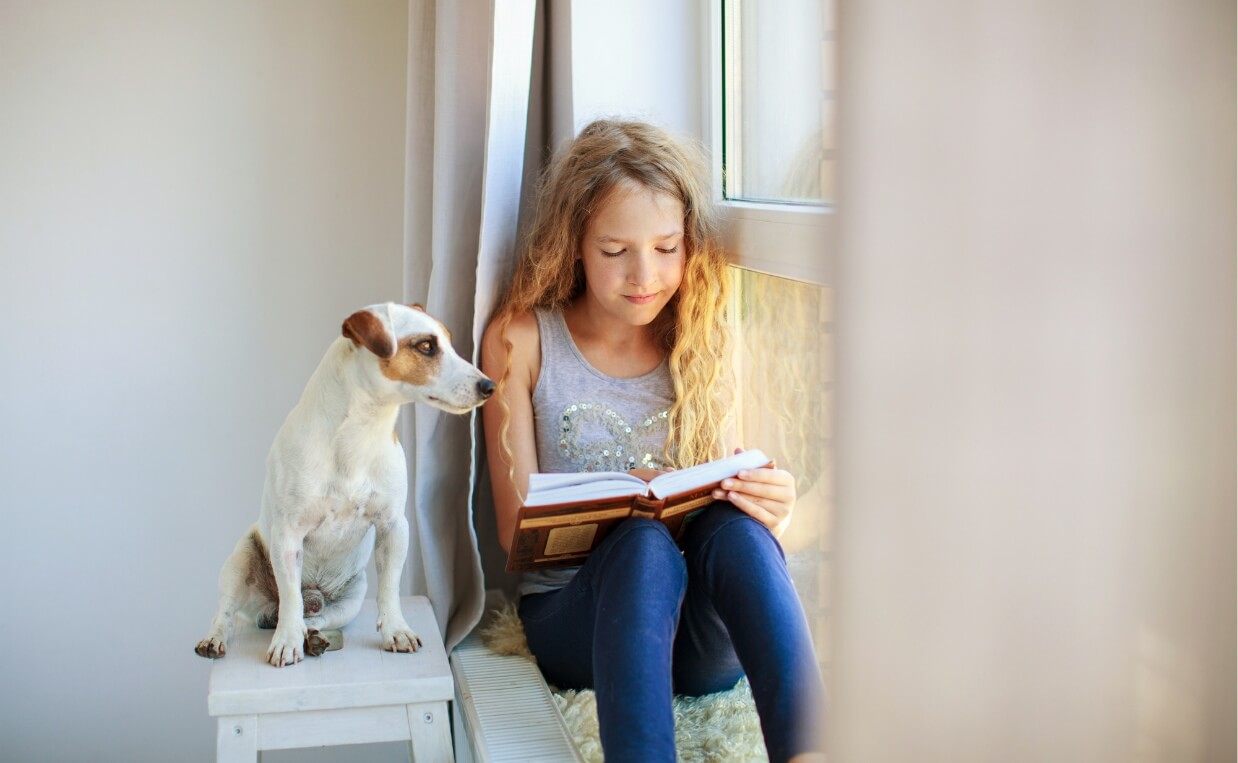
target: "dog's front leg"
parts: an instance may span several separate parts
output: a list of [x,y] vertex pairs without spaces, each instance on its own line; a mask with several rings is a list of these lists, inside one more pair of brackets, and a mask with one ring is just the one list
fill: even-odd
[[377,628],[381,635],[384,649],[397,652],[413,652],[422,646],[421,640],[406,622],[401,610],[398,588],[401,573],[407,553],[409,528],[407,521],[401,513],[397,513],[392,521],[385,526],[376,526],[375,558],[378,581],[377,603],[379,614]]
[[301,590],[301,568],[303,549],[303,536],[284,530],[274,534],[271,540],[270,557],[279,597],[278,622],[267,653],[267,662],[276,667],[295,664],[304,658],[304,646],[307,630],[304,620],[303,601]]

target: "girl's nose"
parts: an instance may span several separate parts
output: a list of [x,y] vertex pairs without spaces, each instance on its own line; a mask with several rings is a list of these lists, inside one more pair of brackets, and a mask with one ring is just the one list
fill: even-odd
[[648,284],[652,283],[655,277],[655,272],[654,261],[652,252],[641,252],[632,258],[632,265],[629,275],[629,281],[633,286],[643,287]]

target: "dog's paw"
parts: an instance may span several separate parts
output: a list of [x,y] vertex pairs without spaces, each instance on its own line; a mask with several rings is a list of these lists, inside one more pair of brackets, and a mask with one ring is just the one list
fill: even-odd
[[225,657],[226,653],[226,643],[223,638],[210,636],[198,642],[195,648],[195,652],[200,656],[213,659]]
[[304,631],[299,633],[294,629],[278,628],[272,638],[267,654],[267,662],[273,666],[280,667],[292,665],[303,660],[306,635]]
[[330,644],[329,640],[320,634],[318,630],[310,628],[307,632],[304,644],[304,652],[309,656],[317,657],[322,655],[326,651]]
[[424,644],[408,624],[402,621],[389,628],[380,622],[377,628],[381,635],[384,649],[393,652],[415,652]]

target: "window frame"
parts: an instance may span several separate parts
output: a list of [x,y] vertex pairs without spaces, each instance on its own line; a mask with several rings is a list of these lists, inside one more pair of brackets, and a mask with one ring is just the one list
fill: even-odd
[[708,77],[703,117],[711,159],[711,179],[713,199],[719,218],[723,246],[732,264],[772,275],[829,286],[832,280],[835,245],[836,222],[833,204],[817,205],[744,201],[725,198],[723,185],[725,137],[724,132],[724,113],[726,106],[724,90],[724,73],[723,5],[731,0],[701,0],[705,6],[703,16],[707,24],[706,44],[703,48],[707,60],[702,70]]

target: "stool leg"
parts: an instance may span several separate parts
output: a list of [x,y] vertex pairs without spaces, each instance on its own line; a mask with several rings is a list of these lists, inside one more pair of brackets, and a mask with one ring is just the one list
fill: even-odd
[[242,715],[240,716],[223,716],[218,718],[217,733],[217,763],[254,763],[258,760],[257,737],[257,715]]
[[411,754],[414,763],[436,763],[440,761],[454,761],[451,739],[447,702],[410,703],[406,707],[408,718]]

